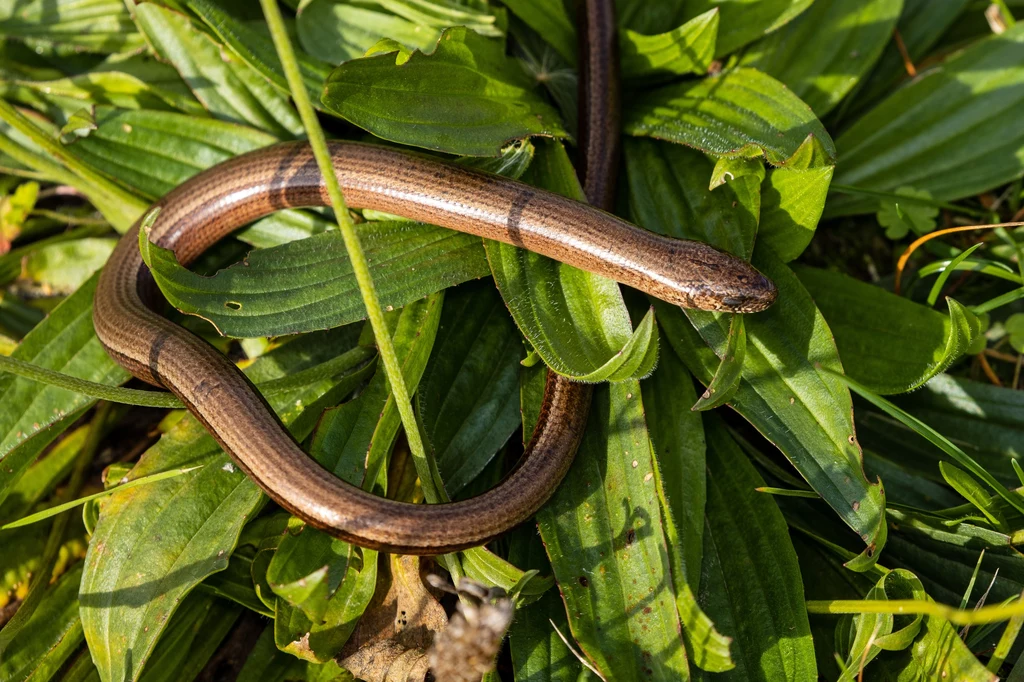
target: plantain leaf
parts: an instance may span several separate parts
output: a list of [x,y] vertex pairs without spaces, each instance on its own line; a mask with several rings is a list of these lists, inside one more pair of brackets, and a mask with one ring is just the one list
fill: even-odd
[[778,81],[753,68],[736,68],[713,77],[676,83],[639,95],[625,107],[623,121],[625,132],[635,136],[647,136],[687,145],[718,156],[749,157],[763,154],[772,165],[787,165],[810,136],[817,146],[819,160],[814,166],[834,164],[836,153],[831,138],[807,106]]
[[642,81],[661,80],[687,74],[703,74],[707,72],[714,55],[719,23],[719,10],[715,8],[701,14],[669,32],[648,36],[627,29],[622,32],[620,39],[620,48],[622,56],[621,74],[626,83],[632,85],[637,78]]
[[0,4],[0,36],[9,36],[24,40],[30,40],[39,46],[65,46],[81,50],[104,53],[125,52],[139,49],[143,44],[142,36],[136,31],[126,6],[119,0],[3,0]]
[[655,480],[655,461],[644,419],[639,383],[633,381],[596,387],[584,437],[571,470],[550,502],[538,512],[538,525],[567,609],[571,631],[584,653],[607,680],[688,680],[687,656],[681,641],[681,625],[672,584],[667,542]]
[[291,106],[286,95],[273,87],[246,63],[199,30],[184,14],[147,2],[135,7],[136,22],[157,54],[176,68],[185,82],[189,84],[195,96],[215,118],[231,122],[248,124],[282,138],[296,137],[302,130],[298,115]]
[[502,0],[509,10],[535,31],[571,66],[575,66],[577,62],[577,36],[573,20],[563,2],[554,2],[547,0]]
[[[869,190],[891,192],[905,186],[928,192],[938,201],[948,201],[979,194],[1024,174],[1024,157],[1018,151],[1024,143],[1024,133],[1013,125],[1024,93],[1024,23],[978,42],[893,94],[861,118],[838,138],[836,145],[843,161],[834,182]],[[877,211],[877,197],[837,193],[830,197],[825,214],[830,217]]]
[[708,444],[708,501],[700,598],[702,604],[719,629],[734,638],[733,657],[736,667],[722,674],[722,679],[749,681],[802,680],[812,682],[818,679],[813,647],[797,560],[785,522],[772,497],[754,491],[765,484],[717,416],[710,413],[705,419]]
[[913,391],[948,367],[967,351],[982,332],[979,320],[970,311],[950,298],[948,316],[876,287],[838,273],[807,267],[797,267],[796,273],[813,298],[833,333],[847,373],[876,392],[886,394]]
[[[242,263],[208,277],[197,275],[179,265],[172,252],[140,238],[143,256],[168,300],[181,311],[207,319],[224,335],[239,338],[287,334],[334,327],[366,318],[363,303],[340,232],[331,231],[269,249],[254,250]],[[477,237],[433,226],[407,222],[363,223],[356,228],[368,259],[375,287],[383,307],[397,308],[450,286],[487,275],[487,265]]]
[[383,37],[391,38],[407,48],[427,50],[435,46],[442,31],[415,22],[387,11],[383,6],[326,0],[302,0],[297,12],[296,28],[300,44],[312,56],[332,65],[360,57]]
[[3,660],[0,664],[0,680],[46,680],[51,678],[82,643],[83,638],[81,621],[78,616],[78,584],[82,574],[80,565],[61,577],[50,587],[27,623],[13,638],[5,650]]
[[754,2],[736,2],[729,0],[698,0],[685,3],[688,16],[702,13],[717,7],[721,12],[721,29],[715,54],[716,58],[726,55],[766,34],[770,33],[785,25],[803,12],[812,4],[813,0],[758,0]]
[[888,42],[903,6],[903,0],[815,0],[807,10],[785,26],[750,46],[740,60],[741,65],[757,68],[782,82],[820,117],[831,111],[871,68]]
[[[211,30],[239,57],[284,93],[289,93],[288,85],[276,50],[270,37],[228,14],[215,0],[184,0],[189,9],[196,13]],[[328,64],[300,51],[296,51],[301,76],[314,106],[319,106],[321,90],[329,72]]]
[[385,140],[457,154],[473,156],[496,156],[508,141],[535,135],[567,137],[557,112],[534,91],[532,81],[515,60],[504,55],[502,42],[483,37],[465,28],[457,27],[445,30],[432,54],[414,52],[406,61],[396,64],[396,54],[392,52],[350,61],[336,68],[327,80],[322,101],[329,111]]

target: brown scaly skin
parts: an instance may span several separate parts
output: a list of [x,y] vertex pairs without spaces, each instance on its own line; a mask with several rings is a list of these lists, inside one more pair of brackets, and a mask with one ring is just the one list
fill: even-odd
[[[452,504],[416,505],[377,497],[335,478],[300,449],[250,382],[229,360],[191,333],[159,316],[146,304],[159,296],[138,250],[138,224],[119,243],[100,278],[93,311],[97,336],[114,359],[140,379],[169,389],[182,400],[247,474],[282,506],[317,528],[361,546],[408,554],[439,554],[482,544],[530,517],[551,496],[568,469],[582,434],[591,395],[587,388],[549,372],[540,421],[517,469],[498,486],[479,496]],[[776,298],[775,285],[745,262],[697,242],[676,240],[649,233],[595,208],[511,180],[379,146],[334,141],[330,149],[341,187],[352,208],[371,208],[520,246],[624,283],[681,306],[751,313],[767,308]],[[307,143],[284,143],[239,156],[195,176],[159,201],[161,211],[151,230],[150,240],[172,251],[186,265],[214,243],[238,227],[282,208],[328,205],[321,175]]]

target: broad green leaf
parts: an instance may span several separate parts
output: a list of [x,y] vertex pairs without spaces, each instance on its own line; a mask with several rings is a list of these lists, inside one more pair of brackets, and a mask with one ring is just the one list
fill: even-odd
[[834,166],[829,165],[805,169],[789,167],[770,168],[762,188],[761,218],[758,233],[761,242],[770,246],[782,260],[788,262],[799,256],[806,248],[812,239],[825,206],[827,193],[834,171]]
[[14,80],[3,90],[4,96],[44,110],[57,107],[67,114],[84,106],[109,105],[130,109],[179,110],[196,117],[204,117],[208,115],[203,107],[193,96],[177,72],[168,65],[137,55],[122,55],[114,54],[85,73],[51,80],[38,80],[22,79]]
[[566,606],[572,633],[581,648],[607,680],[684,680],[690,678],[672,582],[668,547],[655,480],[655,461],[645,423],[638,382],[630,381],[596,387],[585,434],[573,466],[555,495],[536,517]]
[[558,0],[503,0],[503,4],[542,38],[571,66],[575,66],[578,58],[576,27],[566,8],[566,4]]
[[978,318],[954,300],[947,299],[950,313],[946,315],[872,285],[835,272],[800,265],[795,272],[811,295],[833,334],[847,374],[877,392],[885,394],[914,391],[961,357],[982,332]]
[[697,593],[700,588],[706,494],[706,465],[704,432],[700,415],[690,409],[694,399],[693,379],[673,351],[666,351],[656,372],[642,386],[646,415],[656,459],[654,471],[667,541],[676,603],[689,653],[697,667],[711,672],[721,672],[733,668],[734,664],[730,656],[730,638],[722,635],[698,605]]
[[818,678],[799,569],[786,524],[772,497],[754,491],[763,481],[717,416],[709,414],[705,420],[708,443],[708,499],[700,596],[704,607],[720,631],[733,637],[733,657],[736,667],[722,674],[722,679],[749,681],[804,680],[812,682]]
[[891,38],[893,29],[902,9],[903,0],[815,0],[806,11],[782,28],[749,47],[740,60],[741,65],[757,68],[784,83],[820,117],[831,111],[871,68]]
[[457,154],[473,156],[495,156],[508,141],[535,135],[567,137],[557,112],[536,93],[531,79],[513,58],[506,56],[502,42],[484,37],[457,26],[444,31],[433,54],[414,52],[405,63],[397,66],[394,52],[350,61],[336,68],[326,82],[322,103],[331,112],[385,140]]
[[200,30],[183,14],[148,2],[137,5],[135,9],[136,22],[157,54],[175,67],[185,82],[189,84],[195,96],[213,116],[222,120],[250,125],[283,138],[294,137],[302,131],[301,124],[286,95],[269,84],[263,76]]
[[622,31],[620,39],[621,63],[621,74],[627,85],[633,85],[634,79],[657,80],[688,74],[706,74],[714,55],[719,23],[719,10],[715,8],[697,16],[672,31],[648,36],[627,29]]
[[[208,319],[225,336],[240,338],[287,334],[334,327],[365,318],[365,309],[340,232],[330,231],[270,249],[255,250],[241,263],[210,277],[202,277],[180,266],[171,251],[146,241],[142,244],[143,256],[168,300],[181,311]],[[487,265],[477,237],[429,225],[408,222],[362,223],[356,228],[369,261],[375,289],[383,307],[397,308],[437,291],[487,274]]]
[[39,249],[35,249],[22,261],[22,278],[57,293],[69,294],[78,288],[103,266],[116,244],[116,240],[107,238],[84,238],[77,240],[51,244]]
[[[774,281],[780,290],[779,300],[768,311],[746,317],[747,351],[741,382],[729,404],[784,453],[797,470],[868,546],[861,558],[871,564],[885,543],[884,498],[881,485],[869,483],[863,472],[861,452],[852,419],[852,401],[844,382],[820,368],[841,368],[836,347],[825,321],[808,294],[790,270],[771,255],[758,250],[752,263]],[[656,310],[669,342],[701,382],[708,385],[728,344],[728,316],[690,310],[685,317],[673,306],[657,302]]]
[[[81,587],[82,619],[92,655],[103,679],[135,680],[152,653],[168,619],[184,596],[210,574],[225,569],[245,521],[255,513],[264,498],[258,487],[241,472],[195,419],[187,416],[176,423],[164,437],[144,454],[130,474],[133,478],[185,466],[203,465],[203,469],[156,484],[139,487],[105,499],[89,550]],[[253,380],[263,380],[314,364],[338,353],[354,342],[356,330],[342,329],[300,338],[257,360],[246,372]],[[293,435],[300,439],[309,433],[321,409],[344,396],[334,394],[338,380],[326,377],[307,386],[267,399],[278,408],[283,423],[297,425],[302,429]],[[125,594],[136,595],[131,600],[122,599]]]
[[466,550],[461,553],[462,566],[467,576],[486,586],[500,587],[515,598],[516,607],[520,608],[531,604],[549,592],[556,582],[550,574],[550,565],[541,564],[545,575],[538,575],[535,570],[530,576],[523,570],[498,556],[483,546]]
[[0,664],[0,680],[50,680],[80,645],[83,639],[82,626],[78,616],[78,586],[82,573],[81,566],[76,566],[73,570],[64,575],[54,584],[47,588],[47,592],[29,621],[13,638],[4,652],[3,660]]
[[231,603],[197,591],[189,595],[175,612],[140,677],[140,682],[175,682],[195,679],[220,646],[222,641],[228,634],[241,612],[239,607]]
[[678,538],[671,545],[678,548],[681,560],[682,578],[695,594],[700,585],[700,568],[703,549],[704,513],[706,494],[705,436],[701,416],[691,410],[696,397],[692,377],[674,351],[666,350],[661,357],[657,370],[641,384],[646,416],[652,444],[657,458],[668,509],[678,532]]
[[489,11],[486,3],[472,2],[461,2],[457,0],[430,0],[426,2],[422,0],[373,0],[380,6],[419,25],[440,28],[458,25],[488,37],[499,37],[503,35],[497,17]]
[[[634,331],[618,285],[613,281],[575,268],[523,249],[494,241],[485,241],[485,248],[495,282],[519,328],[548,366],[560,373],[575,379],[590,382],[615,381],[646,376],[653,370],[657,355],[657,332],[652,314],[647,315]],[[524,177],[527,182],[578,200],[582,200],[583,194],[568,156],[559,142],[538,144],[536,157]]]
[[620,28],[627,28],[647,35],[665,32],[684,23],[693,13],[688,11],[688,0],[665,0],[661,2],[652,3],[647,0],[617,0],[615,4]]
[[142,36],[136,31],[126,6],[119,0],[3,0],[0,4],[0,36],[8,36],[42,45],[66,46],[86,51],[105,53],[133,51],[143,46]]
[[[0,376],[0,403],[5,406],[0,412],[0,502],[4,499],[43,447],[59,435],[61,430],[46,428],[56,424],[69,425],[67,419],[92,405],[93,399],[58,388],[5,374]],[[109,359],[95,335],[92,322],[92,300],[96,280],[94,276],[51,312],[49,316],[26,336],[12,355],[14,358],[66,373],[76,377],[110,385],[122,384],[129,374]]]
[[777,30],[798,16],[812,4],[813,0],[697,0],[685,3],[688,16],[693,16],[719,7],[721,13],[721,24],[715,56],[724,56],[768,33]]
[[752,252],[760,213],[760,179],[753,175],[753,195],[749,192],[745,177],[740,177],[708,190],[715,165],[698,151],[653,140],[627,139],[624,147],[630,194],[631,214],[638,224],[672,237],[705,240],[708,233],[716,235],[716,246],[741,257],[749,258]]
[[[581,676],[583,666],[562,640],[555,627],[564,635],[568,636],[569,629],[564,606],[556,590],[548,590],[537,603],[517,609],[516,616],[509,630],[509,648],[517,682],[575,682],[589,679]],[[509,556],[517,565],[545,572],[551,572],[550,563],[544,553],[543,546],[532,527],[523,527],[513,532]]]
[[[238,56],[283,92],[289,93],[288,85],[275,48],[270,36],[231,16],[214,0],[183,0],[189,9],[196,13],[219,38]],[[320,107],[320,95],[329,71],[329,65],[300,51],[296,51],[302,78],[314,106]]]
[[96,109],[97,129],[86,138],[80,139],[68,148],[75,156],[124,185],[151,199],[160,197],[196,173],[239,154],[277,142],[272,135],[244,126],[211,119],[203,119],[172,112],[127,110],[98,105]]
[[[903,0],[903,9],[896,27],[908,54],[915,63],[922,59],[958,18],[969,0],[946,0],[938,4],[930,0]],[[858,113],[871,106],[894,90],[899,82],[910,78],[898,46],[893,41],[888,43],[871,72],[859,83],[855,93],[844,104],[844,108]]]
[[296,26],[300,44],[309,54],[330,64],[336,64],[360,57],[380,39],[386,37],[393,39],[409,49],[432,50],[440,36],[441,30],[418,24],[372,4],[333,0],[303,0],[298,7]]
[[[891,192],[906,185],[930,193],[936,200],[949,201],[978,194],[1021,176],[1024,171],[1024,134],[1014,124],[1019,106],[1024,99],[1024,24],[1019,24],[1003,33],[978,42],[885,99],[841,135],[836,143],[842,162],[834,182],[865,189]],[[840,194],[830,197],[826,215],[834,216],[873,212],[878,200],[863,195]]]
[[465,285],[447,294],[436,343],[416,398],[421,427],[434,454],[448,494],[454,496],[480,473],[519,427],[519,362],[523,354],[521,338],[499,294],[488,281],[477,285]]
[[809,108],[782,84],[756,69],[736,68],[712,77],[675,83],[639,95],[625,106],[623,120],[625,132],[635,136],[647,136],[687,145],[715,155],[748,157],[763,154],[772,165],[786,165],[810,136],[814,139],[820,160],[813,166],[833,164],[836,153],[831,138]]

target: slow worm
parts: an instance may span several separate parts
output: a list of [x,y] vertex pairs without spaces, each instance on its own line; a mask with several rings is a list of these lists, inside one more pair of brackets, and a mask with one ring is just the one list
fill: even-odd
[[[448,504],[418,505],[381,498],[341,481],[314,461],[295,442],[256,389],[231,361],[199,338],[156,313],[162,299],[138,250],[138,223],[120,241],[102,273],[95,298],[94,321],[97,335],[111,356],[136,377],[175,393],[246,473],[278,503],[313,526],[361,546],[408,554],[437,554],[480,545],[532,516],[555,490],[568,469],[581,436],[589,403],[589,389],[549,372],[539,423],[516,469],[496,487],[474,498]],[[387,147],[334,141],[330,147],[338,179],[350,208],[370,208],[519,246],[615,280],[681,306],[735,312],[757,312],[769,306],[777,296],[775,286],[746,262],[699,242],[672,239],[647,232],[601,210],[516,181]],[[162,208],[150,232],[151,241],[173,251],[184,266],[217,241],[242,225],[284,208],[328,205],[322,177],[306,142],[280,144],[238,156],[193,177],[156,203]]]

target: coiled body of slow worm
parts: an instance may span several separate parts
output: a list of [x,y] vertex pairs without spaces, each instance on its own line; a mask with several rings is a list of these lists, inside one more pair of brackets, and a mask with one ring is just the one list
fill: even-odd
[[[561,377],[549,373],[541,419],[518,467],[497,487],[477,497],[451,504],[415,505],[377,497],[335,478],[301,450],[248,379],[224,356],[197,337],[152,310],[160,295],[138,251],[138,223],[122,238],[102,273],[95,298],[94,319],[97,335],[112,357],[138,378],[174,392],[241,467],[279,504],[319,529],[362,546],[412,554],[436,554],[479,545],[532,516],[555,489],[568,468],[582,433],[589,393]],[[380,146],[335,141],[330,148],[340,185],[351,208],[371,208],[516,245],[608,277],[682,306],[751,313],[769,307],[776,295],[775,285],[745,262],[702,243],[665,238],[643,230],[590,206],[508,179]],[[150,231],[150,240],[174,251],[181,264],[188,264],[219,239],[243,225],[282,208],[328,205],[322,177],[307,143],[285,143],[238,156],[193,177],[158,201],[161,211]]]

